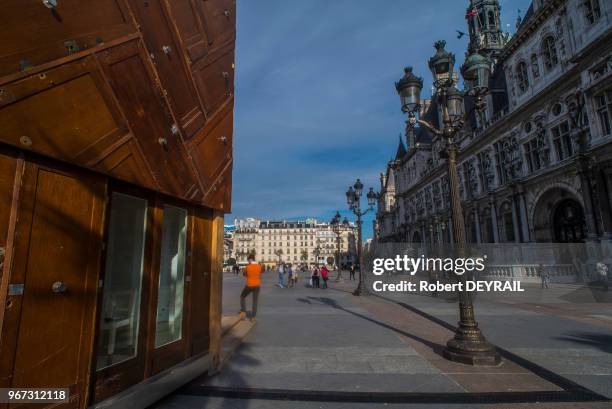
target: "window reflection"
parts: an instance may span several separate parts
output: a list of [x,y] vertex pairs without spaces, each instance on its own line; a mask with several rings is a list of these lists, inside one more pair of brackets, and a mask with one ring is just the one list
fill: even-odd
[[184,275],[187,229],[187,214],[186,210],[170,206],[164,206],[160,266],[155,347],[159,347],[178,340],[182,338],[183,301],[184,295]]
[[142,279],[147,205],[146,200],[118,193],[113,193],[111,204],[104,283],[103,302],[100,323],[98,350],[97,369],[101,369],[135,357],[137,352],[139,320],[140,316],[139,311]]

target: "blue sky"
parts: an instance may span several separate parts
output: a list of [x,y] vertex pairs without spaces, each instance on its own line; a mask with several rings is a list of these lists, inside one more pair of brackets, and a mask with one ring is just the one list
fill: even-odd
[[[352,221],[353,216],[346,208],[345,191],[359,177],[367,187],[379,188],[379,174],[395,153],[399,136],[405,125],[393,83],[403,75],[403,66],[412,65],[416,73],[425,79],[424,98],[432,86],[426,60],[434,53],[433,42],[445,38],[449,50],[455,51],[458,66],[463,62],[468,36],[457,40],[456,29],[466,32],[465,13],[468,0],[387,0],[383,2],[368,0],[237,0],[237,17],[234,152],[233,212],[225,217],[228,224],[235,218],[252,217],[266,219],[286,220],[313,217],[327,222],[338,209]],[[502,24],[508,30],[513,32],[518,9],[527,10],[530,0],[504,0],[502,4]],[[371,213],[364,222],[364,237],[371,236]]]

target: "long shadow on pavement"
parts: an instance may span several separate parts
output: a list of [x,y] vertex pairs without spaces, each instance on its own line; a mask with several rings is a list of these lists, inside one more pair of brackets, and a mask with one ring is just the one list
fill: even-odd
[[430,341],[392,326],[383,322],[374,319],[358,313],[347,309],[338,304],[335,300],[325,297],[316,297],[308,296],[306,299],[302,298],[298,298],[297,300],[304,303],[312,304],[311,300],[317,301],[321,304],[326,305],[333,308],[338,309],[363,319],[412,339],[425,345],[432,349],[435,353],[441,356],[444,349],[444,346]]
[[568,341],[573,343],[595,347],[604,352],[608,353],[612,353],[612,336],[606,334],[593,332],[573,332],[563,336],[557,337],[557,339]]

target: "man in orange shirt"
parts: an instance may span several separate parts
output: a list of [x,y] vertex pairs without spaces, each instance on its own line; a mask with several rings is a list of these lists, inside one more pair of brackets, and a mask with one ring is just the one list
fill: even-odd
[[261,280],[262,266],[255,262],[255,256],[251,254],[248,257],[248,264],[245,268],[246,284],[241,294],[240,299],[241,306],[240,315],[241,320],[246,318],[246,297],[252,292],[252,310],[251,323],[256,321],[257,306]]

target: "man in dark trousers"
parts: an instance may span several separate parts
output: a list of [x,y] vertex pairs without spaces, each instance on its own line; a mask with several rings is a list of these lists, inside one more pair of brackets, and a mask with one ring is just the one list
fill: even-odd
[[246,297],[252,293],[252,314],[250,319],[253,324],[256,320],[258,298],[260,289],[261,281],[262,266],[255,262],[255,256],[251,254],[248,257],[248,263],[245,269],[246,284],[240,296],[241,309],[240,312],[240,319],[246,319]]
[[350,269],[350,280],[355,280],[355,271],[356,269],[354,264],[351,264]]

